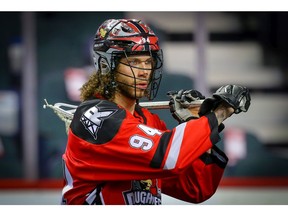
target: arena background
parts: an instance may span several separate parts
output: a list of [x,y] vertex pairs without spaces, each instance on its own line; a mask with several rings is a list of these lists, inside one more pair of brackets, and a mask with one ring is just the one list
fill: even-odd
[[[229,164],[219,188],[214,196],[203,204],[235,204],[272,204],[288,204],[288,102],[287,98],[288,92],[288,60],[288,31],[285,25],[288,18],[288,12],[120,12],[0,12],[0,63],[0,204],[46,204],[58,204],[61,196],[61,156],[65,148],[66,138],[64,123],[50,110],[43,108],[45,98],[51,103],[60,102],[78,104],[78,88],[93,70],[90,54],[90,49],[97,26],[107,18],[139,18],[150,24],[159,37],[164,54],[165,67],[163,80],[157,100],[167,100],[166,91],[173,90],[196,88],[208,96],[223,84],[234,83],[245,85],[251,90],[252,102],[249,112],[227,121],[225,133],[221,134],[223,140],[217,145],[226,151],[230,159]],[[168,110],[156,111],[166,121],[169,129],[177,123],[171,118]],[[188,204],[164,196],[163,204]]]

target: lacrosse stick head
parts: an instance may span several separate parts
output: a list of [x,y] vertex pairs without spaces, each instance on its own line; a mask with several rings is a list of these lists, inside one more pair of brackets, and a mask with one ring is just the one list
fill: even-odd
[[65,124],[66,133],[68,134],[69,128],[73,118],[74,114],[76,110],[77,106],[69,104],[63,103],[56,103],[53,105],[49,104],[46,99],[44,99],[45,103],[43,106],[43,108],[47,108],[45,107],[51,108],[54,112]]

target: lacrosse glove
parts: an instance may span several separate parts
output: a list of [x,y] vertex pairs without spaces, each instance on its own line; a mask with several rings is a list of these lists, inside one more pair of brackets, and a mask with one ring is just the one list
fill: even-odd
[[199,116],[203,116],[212,111],[215,110],[220,103],[225,102],[231,106],[234,110],[234,113],[237,114],[241,112],[247,112],[250,106],[251,97],[250,96],[249,90],[245,87],[237,85],[226,85],[222,86],[215,92],[211,98],[206,98],[203,102],[200,108],[199,112]]
[[183,90],[183,89],[179,91],[169,91],[167,94],[170,99],[169,101],[170,111],[173,117],[180,123],[185,122],[191,119],[195,119],[199,117],[197,116],[199,115],[195,116],[190,112],[188,108],[192,106],[195,101],[200,101],[205,99],[205,95],[204,97],[199,91],[193,89],[191,90]]

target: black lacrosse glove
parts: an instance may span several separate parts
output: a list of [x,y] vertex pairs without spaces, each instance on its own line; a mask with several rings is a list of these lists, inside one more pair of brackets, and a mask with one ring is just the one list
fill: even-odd
[[221,87],[215,92],[211,98],[206,98],[203,102],[200,108],[199,112],[199,116],[203,116],[212,111],[215,110],[220,103],[225,102],[230,105],[234,109],[234,113],[237,114],[241,112],[247,112],[249,108],[251,99],[249,91],[246,87],[241,86],[237,85],[225,85]]
[[185,122],[191,119],[195,119],[199,117],[197,116],[193,116],[191,112],[187,109],[192,106],[195,101],[201,101],[205,99],[205,95],[204,97],[199,91],[193,89],[191,90],[183,90],[183,89],[179,91],[169,91],[167,94],[170,99],[169,101],[170,111],[173,117],[180,123]]

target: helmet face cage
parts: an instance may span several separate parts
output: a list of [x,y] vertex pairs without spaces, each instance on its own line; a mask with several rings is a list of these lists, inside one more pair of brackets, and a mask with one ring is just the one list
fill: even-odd
[[[162,76],[163,56],[162,51],[159,47],[158,42],[158,38],[150,28],[139,20],[112,19],[110,20],[106,20],[98,29],[94,40],[93,55],[96,71],[103,74],[110,73],[114,73],[118,65],[121,58],[133,55],[150,54],[154,60],[149,85],[147,89],[147,97],[150,101],[156,97],[160,84]],[[130,67],[133,73],[133,68],[131,65]]]
[[147,89],[147,97],[149,100],[153,100],[157,95],[160,85],[162,77],[163,59],[163,54],[161,49],[160,51],[152,53],[152,56],[154,60],[155,61],[152,69],[152,73],[150,79],[149,85]]

